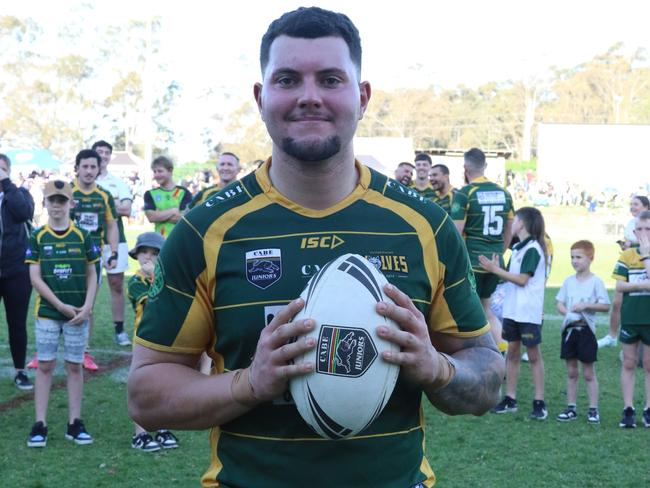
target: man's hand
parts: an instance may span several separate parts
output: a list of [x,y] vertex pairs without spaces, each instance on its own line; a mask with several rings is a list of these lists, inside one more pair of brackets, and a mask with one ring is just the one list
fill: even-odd
[[440,354],[432,345],[424,315],[415,306],[407,295],[392,285],[388,284],[383,288],[386,293],[396,303],[379,302],[376,307],[378,313],[393,320],[400,326],[402,330],[396,330],[383,325],[376,328],[379,336],[401,347],[401,352],[385,351],[382,354],[383,359],[390,363],[400,365],[406,378],[425,389],[434,384],[438,380],[441,373]]
[[646,256],[650,255],[650,240],[645,234],[641,234],[638,236],[639,248],[639,252],[641,256]]
[[483,255],[479,255],[478,258],[479,264],[487,271],[493,273],[497,269],[501,269],[499,257],[497,254],[493,254],[491,260]]
[[179,209],[175,208],[173,209],[169,209],[171,210],[169,218],[167,219],[169,222],[176,223],[182,218],[182,214]]
[[315,322],[311,319],[305,319],[289,322],[304,307],[304,301],[300,298],[293,301],[278,312],[270,323],[261,332],[253,361],[249,368],[249,381],[255,397],[258,401],[269,401],[279,396],[285,392],[290,378],[306,374],[314,370],[315,363],[304,363],[292,364],[295,358],[314,348],[316,342],[314,338],[299,338],[294,342],[288,342],[293,338],[304,335],[314,328]]
[[572,307],[572,312],[581,312],[587,310],[587,303],[585,302],[581,302],[574,304]]
[[141,266],[141,270],[144,275],[151,279],[153,279],[154,275],[154,268],[155,268],[154,264],[150,261],[145,261]]
[[112,269],[116,267],[117,266],[118,258],[118,253],[117,251],[113,251],[111,255],[108,259],[105,265],[106,269]]

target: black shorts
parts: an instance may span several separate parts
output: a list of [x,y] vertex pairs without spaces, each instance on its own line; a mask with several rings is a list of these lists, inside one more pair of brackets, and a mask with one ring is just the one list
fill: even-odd
[[496,289],[499,282],[499,277],[492,273],[485,273],[475,272],[476,290],[479,298],[484,299],[490,298]]
[[583,326],[579,327],[568,327],[562,332],[561,341],[561,359],[568,360],[576,359],[583,363],[593,363],[597,361],[597,353],[598,347],[595,335],[588,326]]
[[518,322],[507,318],[503,320],[502,331],[502,338],[506,341],[510,342],[521,341],[527,348],[542,343],[541,331],[543,325],[537,324]]

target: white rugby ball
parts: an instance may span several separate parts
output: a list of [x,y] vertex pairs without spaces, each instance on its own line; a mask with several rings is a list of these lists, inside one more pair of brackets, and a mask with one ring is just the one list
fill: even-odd
[[290,383],[291,394],[301,416],[320,436],[330,439],[341,439],[353,436],[365,429],[377,418],[390,398],[399,373],[399,366],[388,363],[380,357],[384,350],[399,351],[399,347],[379,337],[376,333],[377,326],[384,324],[390,327],[399,328],[395,322],[377,313],[374,306],[380,301],[393,301],[384,294],[383,288],[387,281],[383,274],[362,256],[354,254],[345,254],[326,264],[310,281],[301,295],[305,303],[304,309],[293,319],[310,318],[315,319],[316,327],[304,337],[315,337],[316,348],[295,359],[295,363],[310,362],[315,363],[315,371],[307,375],[293,378]]

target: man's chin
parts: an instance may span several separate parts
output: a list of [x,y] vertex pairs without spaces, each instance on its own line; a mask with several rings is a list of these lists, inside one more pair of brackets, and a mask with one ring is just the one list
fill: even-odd
[[341,149],[341,142],[339,136],[331,136],[326,138],[310,139],[298,141],[292,138],[286,138],[282,140],[282,148],[285,153],[298,160],[315,162],[329,159],[336,155]]

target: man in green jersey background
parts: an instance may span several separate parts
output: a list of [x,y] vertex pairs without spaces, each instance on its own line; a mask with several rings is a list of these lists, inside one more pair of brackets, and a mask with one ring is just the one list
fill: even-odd
[[[496,403],[504,368],[472,284],[471,271],[461,238],[442,208],[422,200],[414,191],[354,161],[353,137],[371,96],[370,83],[361,80],[361,48],[358,30],[346,16],[314,7],[289,12],[270,24],[261,46],[262,83],[254,85],[256,103],[273,142],[272,157],[255,172],[232,184],[183,217],[168,238],[159,258],[146,309],[137,332],[129,381],[129,410],[134,419],[145,428],[211,429],[211,464],[202,481],[204,486],[412,487],[433,485],[436,479],[424,453],[423,393],[436,408],[450,414],[483,414]],[[396,303],[377,303],[377,311],[399,323],[400,332],[377,326],[377,334],[399,346],[400,351],[376,359],[400,365],[402,371],[384,411],[363,433],[344,442],[321,439],[302,419],[287,392],[289,379],[314,372],[314,363],[294,363],[294,359],[315,347],[315,340],[300,337],[315,326],[313,319],[291,321],[304,304],[298,297],[313,272],[346,251],[360,254],[384,272],[390,283],[384,290]],[[212,376],[202,375],[194,369],[202,351],[207,351],[216,363]]]
[[490,309],[490,299],[499,281],[498,277],[482,268],[478,261],[478,256],[482,254],[488,256],[495,254],[501,256],[501,266],[503,266],[502,255],[509,246],[512,234],[511,227],[514,212],[512,198],[507,190],[488,180],[484,175],[487,164],[485,155],[480,149],[472,148],[464,154],[465,179],[469,183],[460,190],[451,206],[451,215],[459,232],[464,235],[472,266],[476,279],[476,289],[489,322],[494,339],[503,351],[506,344],[501,337],[501,323]]
[[434,201],[444,209],[449,215],[455,197],[459,191],[451,185],[449,176],[450,172],[448,167],[443,164],[436,164],[431,169],[429,176],[430,183],[435,191],[435,196]]
[[199,205],[209,198],[210,196],[236,180],[241,168],[239,158],[233,152],[223,152],[219,157],[216,167],[219,176],[219,180],[218,184],[211,186],[200,191],[193,197],[188,207],[191,209]]
[[413,180],[411,186],[423,197],[430,200],[435,200],[435,192],[429,181],[429,176],[432,166],[432,161],[430,156],[425,153],[418,153],[415,158],[415,170],[416,176]]
[[173,178],[173,162],[165,156],[159,156],[153,160],[151,167],[154,179],[159,186],[145,192],[144,197],[144,211],[149,222],[154,223],[156,232],[160,233],[163,237],[167,237],[181,217],[193,197],[187,188],[175,184]]
[[[113,198],[110,192],[98,186],[96,180],[99,174],[101,157],[94,150],[84,149],[78,153],[75,159],[75,171],[77,175],[72,187],[73,191],[74,206],[71,211],[71,216],[77,226],[87,231],[95,244],[101,250],[105,244],[109,244],[110,252],[105,266],[108,271],[116,267],[119,255],[118,251],[119,233],[117,222],[117,212]],[[86,369],[93,371],[98,369],[93,357],[86,350],[83,364]],[[91,313],[89,320],[88,345],[90,343],[95,319]],[[96,263],[97,270],[98,288],[101,283],[101,260]]]

